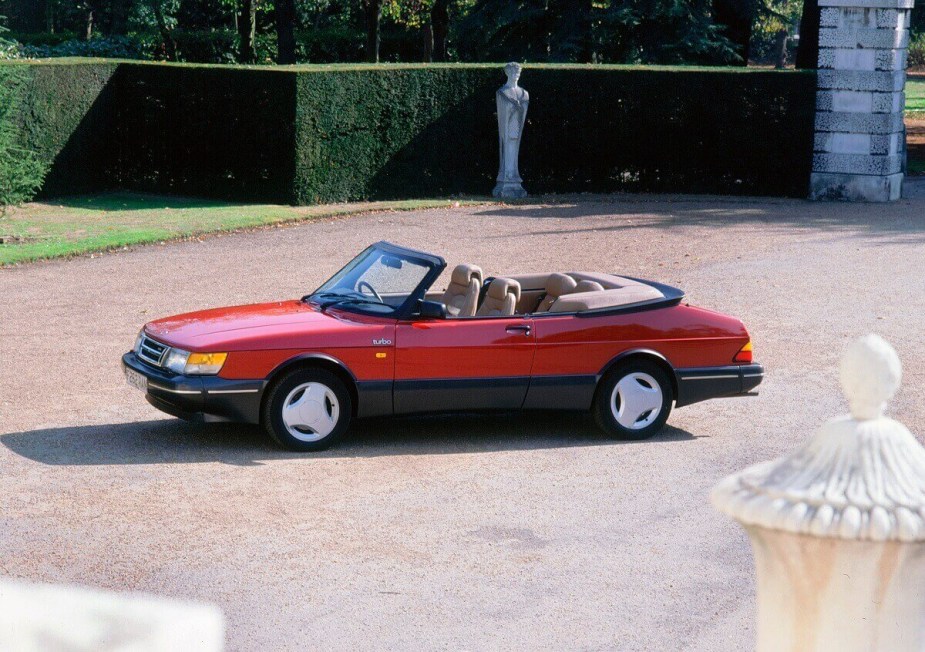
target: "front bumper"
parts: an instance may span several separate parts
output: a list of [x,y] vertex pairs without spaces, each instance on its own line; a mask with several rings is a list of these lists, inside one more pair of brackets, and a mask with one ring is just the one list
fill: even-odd
[[678,390],[675,404],[678,407],[713,398],[741,395],[749,393],[763,381],[764,369],[761,364],[750,364],[715,367],[683,368],[675,370]]
[[231,380],[213,376],[185,376],[151,366],[141,360],[131,351],[122,356],[122,365],[144,376],[147,380],[146,400],[157,409],[177,417],[190,420],[202,419],[208,422],[221,421],[259,423],[261,399],[265,385],[265,380]]

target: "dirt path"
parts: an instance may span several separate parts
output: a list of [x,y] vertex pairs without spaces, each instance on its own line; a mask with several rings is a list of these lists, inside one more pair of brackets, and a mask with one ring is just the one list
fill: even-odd
[[[847,339],[874,330],[893,341],[905,363],[904,386],[890,411],[919,435],[925,433],[925,366],[917,363],[922,351],[921,315],[925,313],[925,198],[882,205],[827,204],[787,200],[640,197],[566,205],[495,206],[349,218],[108,255],[0,270],[0,460],[0,573],[6,576],[149,592],[218,603],[229,617],[229,650],[382,649],[507,649],[748,650],[754,634],[752,563],[745,535],[708,505],[708,490],[723,474],[794,448],[825,419],[843,412],[834,366]],[[602,439],[587,419],[570,416],[461,416],[375,421],[360,425],[347,443],[322,455],[302,456],[279,452],[250,427],[197,427],[164,417],[124,384],[117,361],[147,319],[200,307],[301,296],[370,241],[389,239],[482,265],[486,273],[585,268],[652,278],[684,287],[694,303],[742,316],[769,374],[758,398],[716,401],[677,410],[663,436],[641,444],[619,444]]]

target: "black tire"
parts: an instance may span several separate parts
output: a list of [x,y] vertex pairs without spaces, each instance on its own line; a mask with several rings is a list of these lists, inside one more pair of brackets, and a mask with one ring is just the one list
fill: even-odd
[[[353,408],[350,392],[340,378],[325,369],[306,367],[294,370],[288,373],[272,385],[265,400],[262,418],[263,427],[272,440],[284,448],[294,451],[305,452],[325,450],[343,437],[349,427]],[[307,429],[301,431],[294,429],[305,439],[301,439],[290,431],[283,418],[283,410],[284,404],[294,390],[308,383],[314,383],[324,386],[336,398],[336,416],[333,429],[313,441],[307,440],[319,434]],[[329,395],[325,394],[320,404],[330,417],[335,401],[331,401]],[[302,393],[291,396],[291,401],[296,402],[302,397]]]
[[[657,434],[664,426],[669,416],[674,398],[672,384],[665,368],[656,362],[642,358],[636,358],[620,364],[603,378],[598,387],[592,408],[592,412],[599,428],[610,437],[623,440],[645,440]],[[633,374],[644,374],[647,378],[636,377],[636,381],[645,392],[647,386],[653,382],[657,384],[662,398],[659,411],[651,422],[645,423],[652,411],[644,412],[636,422],[639,426],[627,427],[619,422],[613,406],[619,409],[620,397],[614,397],[617,384]],[[629,414],[626,419],[632,418]]]

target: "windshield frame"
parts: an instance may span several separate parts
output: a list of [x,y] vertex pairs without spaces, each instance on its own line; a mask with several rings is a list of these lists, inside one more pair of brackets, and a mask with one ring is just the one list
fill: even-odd
[[425,296],[426,292],[446,267],[446,261],[440,256],[394,244],[386,241],[380,241],[370,245],[356,255],[334,274],[303,299],[308,301],[333,279],[339,275],[352,265],[356,259],[371,250],[377,250],[381,252],[405,258],[429,269],[415,289],[410,292],[406,300],[397,306],[392,313],[385,313],[375,310],[364,309],[362,303],[334,303],[328,304],[324,307],[367,315],[399,320],[411,316],[419,301]]

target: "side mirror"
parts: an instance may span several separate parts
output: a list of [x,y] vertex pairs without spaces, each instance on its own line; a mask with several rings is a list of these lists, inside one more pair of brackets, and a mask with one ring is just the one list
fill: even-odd
[[419,314],[421,318],[442,319],[447,319],[447,312],[445,304],[434,301],[422,300],[419,305]]

